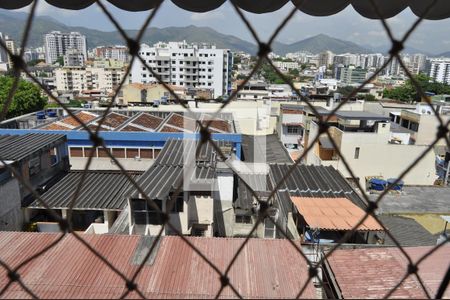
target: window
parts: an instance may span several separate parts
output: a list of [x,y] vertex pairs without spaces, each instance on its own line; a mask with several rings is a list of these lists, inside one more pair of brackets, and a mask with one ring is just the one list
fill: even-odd
[[410,130],[417,132],[418,130],[419,124],[415,122],[410,122]]
[[[154,208],[151,204],[144,199],[131,199],[131,207],[133,219],[135,224],[144,225],[148,224],[157,225],[162,225],[162,219],[160,213],[156,210]],[[154,199],[154,202],[161,211],[162,209],[162,201]]]
[[59,161],[58,149],[55,146],[54,148],[50,149],[49,153],[50,157],[51,166],[52,166],[56,165]]
[[354,158],[355,159],[359,159],[360,147],[356,147],[355,149]]
[[35,175],[36,174],[40,172],[41,168],[41,161],[40,156],[36,157],[35,157],[29,160],[28,164],[29,170],[29,176]]
[[297,134],[299,133],[299,129],[298,126],[287,126],[287,133],[290,134]]
[[251,216],[247,215],[236,215],[235,218],[235,223],[252,224]]

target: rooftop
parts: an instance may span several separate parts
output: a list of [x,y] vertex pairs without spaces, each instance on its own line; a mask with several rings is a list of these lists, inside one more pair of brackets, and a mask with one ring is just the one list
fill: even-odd
[[270,135],[255,136],[247,135],[242,135],[242,143],[243,159],[247,162],[256,162],[254,161],[262,162],[261,160],[265,157],[265,162],[270,163],[291,163],[292,161],[287,151],[278,138],[277,134],[272,134]]
[[53,134],[31,133],[32,134],[18,135],[0,135],[0,159],[5,160],[17,161],[25,158],[37,152],[45,149],[49,149],[59,143],[66,142],[66,137],[62,134]]
[[[352,230],[361,219],[366,215],[365,211],[354,204],[349,200],[345,198],[320,198],[298,197],[291,197],[292,200],[298,211],[303,217],[310,228],[318,228],[322,230],[341,231],[345,231]],[[357,229],[365,231],[384,231],[381,226],[372,216],[368,216],[364,221]]]
[[[341,174],[337,170],[330,166],[297,165],[289,177],[283,183],[280,187],[279,192],[286,192],[291,196],[307,197],[330,198],[345,198],[349,199],[358,206],[362,208],[366,208],[366,205],[360,197]],[[288,172],[292,165],[288,164],[270,164],[270,180],[275,184],[281,181],[284,175]],[[291,199],[287,198],[288,203],[291,203]]]
[[[437,237],[433,235],[429,232],[421,225],[413,219],[408,217],[393,215],[379,215],[378,217],[381,222],[386,226],[389,231],[400,244],[402,246],[429,246],[436,245]],[[386,234],[384,245],[392,246],[396,246],[393,240]]]
[[[126,205],[126,199],[124,195],[128,188],[132,187],[132,184],[125,175],[118,171],[71,171],[41,196],[48,206],[53,209],[64,209],[69,208],[83,173],[85,174],[85,179],[80,193],[73,207],[75,209],[97,209],[122,210]],[[44,208],[37,199],[28,206],[31,208]],[[140,172],[127,172],[136,181],[142,173]]]
[[[402,193],[400,194],[389,193],[385,195],[379,205],[383,214],[404,213],[431,213],[450,214],[450,188],[434,186],[405,186]],[[375,200],[378,195],[369,195],[371,200]]]
[[[196,132],[200,130],[196,120],[198,120],[203,124],[211,120],[209,129],[213,133],[234,133],[235,131],[231,115],[226,113],[221,114],[212,120],[210,115],[206,113],[196,113],[192,117],[184,115],[181,113],[159,112],[125,111],[113,111],[108,114],[104,120],[100,129],[102,131],[123,131],[146,132]],[[61,119],[55,119],[37,127],[34,129],[49,130],[85,130],[75,118],[69,116]],[[103,114],[103,110],[98,110],[86,111],[82,111],[76,112],[76,116],[82,120],[90,129],[96,129]]]
[[[384,247],[382,248],[361,249],[343,250],[339,249],[333,252],[328,259],[328,263],[337,283],[343,298],[357,298],[361,299],[374,298],[383,298],[401,279],[407,273],[408,261],[398,248],[392,247]],[[444,263],[450,256],[450,246],[443,246],[437,250],[431,255],[421,262],[418,273],[431,296],[435,296],[440,283],[448,268],[448,264]],[[419,282],[415,276],[408,276],[401,286],[393,293],[392,298],[415,298],[424,299],[426,296]],[[415,262],[434,247],[405,247],[404,250]],[[444,298],[450,296],[450,290],[448,289],[444,294]]]
[[371,113],[373,112],[361,111],[343,111],[339,110],[334,114],[339,118],[349,120],[361,120],[382,121],[390,121],[390,118],[379,114]]
[[[125,281],[93,254],[71,234],[66,234],[57,245],[35,259],[25,268],[19,270],[21,279],[39,298],[118,298],[127,290]],[[263,239],[250,239],[228,273],[230,282],[244,298],[294,298],[306,282],[308,275],[308,268],[304,260],[287,240]],[[221,287],[219,275],[179,237],[164,236],[142,269],[135,282],[146,298],[214,298]],[[142,260],[154,241],[154,237],[119,235],[86,235],[80,236],[119,270],[129,277],[137,270]],[[51,233],[0,232],[0,250],[2,254],[2,261],[13,266],[17,265],[18,253],[23,257],[29,257],[57,240],[62,235]],[[184,237],[194,246],[200,249],[205,256],[223,272],[244,240],[239,238],[206,238]],[[30,296],[17,284],[13,284],[2,295],[6,298],[26,298]],[[315,287],[310,282],[301,296],[307,298],[315,298]],[[226,298],[237,298],[230,287],[225,287],[220,296]],[[0,285],[5,286],[10,279],[6,276],[1,276]],[[128,297],[139,297],[133,291]]]
[[[198,157],[196,156],[197,146],[197,141],[191,140],[181,140],[169,139],[166,143],[164,147],[152,166],[139,178],[138,183],[150,199],[154,199],[165,200],[172,191],[176,189],[183,179],[183,183],[194,183],[198,180],[210,180],[216,178],[216,162],[220,160],[217,154],[209,142],[200,148]],[[224,149],[227,148],[226,142],[217,142],[219,147]],[[195,164],[192,165],[192,169],[189,168],[190,159],[195,160]],[[131,197],[139,198],[137,191]],[[228,152],[229,156],[232,153]]]

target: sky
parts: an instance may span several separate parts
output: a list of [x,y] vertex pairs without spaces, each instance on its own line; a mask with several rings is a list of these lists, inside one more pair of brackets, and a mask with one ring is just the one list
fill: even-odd
[[[363,46],[378,47],[388,45],[388,40],[379,20],[373,20],[362,17],[350,6],[339,13],[332,16],[322,17],[312,17],[299,10],[277,38],[278,42],[291,43],[319,34],[326,34],[333,37],[345,40],[350,40]],[[218,9],[205,13],[191,13],[178,7],[170,1],[165,1],[151,25],[160,28],[175,26],[184,26],[193,25],[210,27],[221,33],[230,34],[249,41],[253,41],[251,34],[236,14],[231,4],[227,1]],[[75,11],[59,9],[52,6],[41,0],[38,9],[38,15],[50,16],[67,25],[80,26],[106,31],[114,31],[114,26],[102,13],[99,7],[95,4],[83,10]],[[407,42],[407,46],[435,54],[450,51],[450,19],[435,21],[425,20]],[[290,1],[285,6],[276,12],[261,14],[245,13],[262,39],[268,39],[271,33],[283,19],[294,7]],[[127,12],[107,3],[108,8],[125,29],[137,29],[141,26],[149,12]],[[417,17],[407,8],[395,17],[388,19],[388,23],[391,27],[396,37],[401,38],[402,34],[413,24]],[[19,10],[28,11],[30,7]]]

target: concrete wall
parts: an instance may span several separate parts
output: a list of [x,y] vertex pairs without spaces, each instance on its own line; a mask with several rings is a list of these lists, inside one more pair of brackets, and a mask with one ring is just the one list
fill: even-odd
[[21,210],[21,196],[19,184],[18,179],[12,178],[5,182],[0,185],[0,231],[21,231],[23,224],[23,214]]
[[[384,128],[379,127],[378,133],[342,132],[340,150],[356,176],[359,177],[361,185],[365,187],[365,177],[370,176],[382,176],[386,179],[391,178],[397,178],[416,158],[420,156],[427,147],[415,145],[397,145],[387,143],[389,136],[389,125]],[[433,185],[435,178],[435,158],[432,150],[405,176],[404,181],[406,185]],[[313,154],[308,156],[307,164],[316,164],[329,165],[333,166],[341,172],[346,178],[351,176],[340,159],[334,160],[321,160],[314,151]],[[355,158],[355,148],[359,147],[359,158]],[[339,129],[333,128],[333,130],[340,131]],[[313,131],[317,134],[317,130]]]

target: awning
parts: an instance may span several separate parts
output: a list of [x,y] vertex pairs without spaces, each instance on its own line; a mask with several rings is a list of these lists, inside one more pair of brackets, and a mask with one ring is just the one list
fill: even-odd
[[[371,5],[371,1],[363,0],[290,0],[301,12],[315,16],[327,16],[335,14],[343,10],[350,5],[361,15],[368,18],[378,18],[377,14]],[[424,13],[433,0],[374,0],[380,12],[384,18],[389,18],[398,14],[409,7],[413,13],[419,16]],[[264,13],[276,11],[288,3],[289,0],[233,0],[238,6],[244,10],[255,13]],[[194,12],[205,12],[213,10],[221,6],[227,0],[170,0],[182,9]],[[154,8],[161,0],[107,0],[112,4],[122,9],[130,11],[142,11]],[[437,2],[425,17],[427,19],[444,19],[450,17],[450,1],[446,0],[437,0]],[[45,0],[50,4],[60,8],[71,9],[83,9],[93,4],[97,0]],[[11,9],[17,9],[29,5],[34,0],[0,0],[0,8]]]
[[[296,197],[291,197],[291,199],[298,211],[303,217],[310,228],[319,228],[320,230],[337,231],[347,231],[352,230],[365,215],[364,210],[355,205],[349,200],[345,198],[318,198]],[[384,230],[382,227],[372,216],[368,216],[362,224],[356,229],[362,231],[380,231]]]
[[321,146],[321,148],[330,150],[334,149],[333,145],[328,136],[324,136],[319,138],[319,142]]

